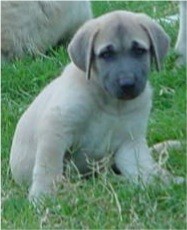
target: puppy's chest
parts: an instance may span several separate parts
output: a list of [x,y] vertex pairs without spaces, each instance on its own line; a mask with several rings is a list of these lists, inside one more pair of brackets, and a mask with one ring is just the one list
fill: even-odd
[[109,114],[103,113],[99,113],[101,114],[95,114],[94,113],[93,118],[86,126],[84,131],[80,137],[79,144],[80,148],[84,151],[85,151],[89,154],[96,157],[97,158],[104,156],[106,154],[115,152],[119,147],[122,143],[124,139],[127,132],[127,128],[124,121],[125,120],[123,116],[121,117],[116,116]]

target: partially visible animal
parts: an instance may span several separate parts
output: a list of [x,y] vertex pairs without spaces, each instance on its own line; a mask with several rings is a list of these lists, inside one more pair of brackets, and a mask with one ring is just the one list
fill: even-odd
[[68,38],[72,36],[79,27],[88,19],[92,18],[92,14],[91,5],[89,1],[3,1],[1,4],[1,57],[3,62],[15,58],[19,58],[23,57],[27,53],[32,54],[36,54],[43,53],[51,47],[55,46],[59,42]]
[[186,31],[187,23],[186,24],[187,7],[187,2],[185,1],[180,1],[180,20],[179,31],[177,40],[175,48],[179,55],[180,55],[177,61],[178,65],[185,65],[186,67],[186,51],[187,53],[186,45],[187,41],[186,40],[187,36],[186,38],[187,29]]

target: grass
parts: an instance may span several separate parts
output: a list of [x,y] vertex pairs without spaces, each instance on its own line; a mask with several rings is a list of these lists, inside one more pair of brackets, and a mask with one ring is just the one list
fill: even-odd
[[[2,128],[2,136],[1,171],[2,181],[1,185],[2,195],[2,229],[186,229],[186,189],[185,185],[177,185],[163,186],[159,182],[147,188],[142,189],[137,186],[131,184],[120,177],[107,170],[100,174],[97,178],[93,177],[88,180],[81,180],[74,175],[66,179],[61,188],[57,196],[46,201],[45,205],[39,212],[28,202],[26,189],[18,186],[12,180],[8,163],[11,143],[16,124],[20,116],[44,86],[57,76],[63,69],[69,60],[65,46],[58,49],[50,51],[47,58],[42,57],[38,57],[34,59],[30,57],[7,64],[2,67]],[[172,39],[171,46],[171,50],[165,62],[163,69],[160,73],[153,72],[150,77],[154,90],[153,107],[149,122],[147,138],[150,145],[168,139],[186,139],[185,95],[186,85],[186,72],[185,68],[177,68],[175,65],[176,56],[173,51],[173,47],[175,43],[178,29],[178,23],[171,25],[163,24],[163,26]],[[106,12],[118,9],[124,9],[144,12],[155,18],[173,14],[177,12],[177,4],[173,2],[135,1],[108,1],[104,2],[92,2],[94,15],[98,16]],[[186,176],[186,165],[185,146],[179,151],[171,151],[167,162],[165,166],[173,173],[182,176]]]

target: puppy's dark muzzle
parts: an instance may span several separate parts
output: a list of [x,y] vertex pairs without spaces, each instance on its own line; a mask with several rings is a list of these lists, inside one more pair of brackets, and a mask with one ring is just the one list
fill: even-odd
[[121,99],[132,99],[137,96],[137,94],[135,78],[133,77],[126,78],[124,77],[125,78],[120,78],[118,81],[119,93],[118,98]]
[[124,93],[126,92],[130,92],[134,90],[135,84],[135,80],[132,78],[122,78],[124,79],[120,79],[118,85],[119,83],[119,85],[121,89]]

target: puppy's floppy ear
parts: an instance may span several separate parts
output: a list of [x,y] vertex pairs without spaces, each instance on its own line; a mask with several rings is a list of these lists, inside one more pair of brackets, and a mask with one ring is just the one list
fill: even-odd
[[93,52],[94,42],[97,35],[98,31],[95,21],[96,20],[90,20],[90,21],[86,23],[83,27],[79,29],[77,33],[75,34],[68,47],[68,52],[71,59],[77,67],[81,69],[82,71],[86,72],[86,75],[87,79],[90,79],[91,66],[93,57]]
[[138,19],[142,28],[144,29],[150,39],[151,45],[152,56],[155,61],[156,67],[158,72],[160,70],[163,59],[166,55],[169,48],[170,40],[169,36],[166,33],[160,25],[147,16],[143,14],[139,14],[139,18]]

